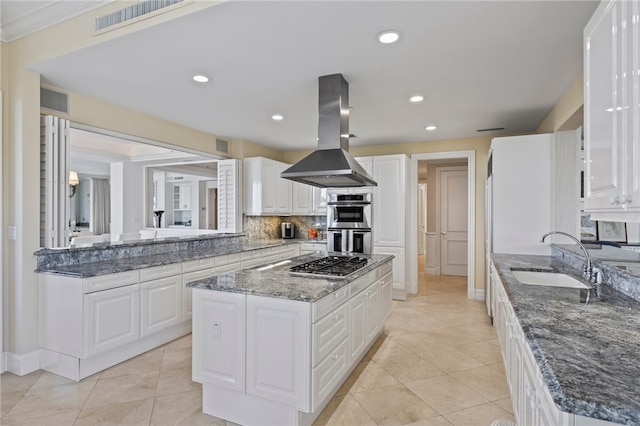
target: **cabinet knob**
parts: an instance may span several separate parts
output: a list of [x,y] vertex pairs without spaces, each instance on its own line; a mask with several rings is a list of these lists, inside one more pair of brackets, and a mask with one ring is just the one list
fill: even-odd
[[333,359],[334,361],[338,359],[338,354],[334,354],[333,357]]

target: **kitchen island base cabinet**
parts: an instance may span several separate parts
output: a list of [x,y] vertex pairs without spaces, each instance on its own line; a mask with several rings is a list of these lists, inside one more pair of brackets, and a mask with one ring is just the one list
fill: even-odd
[[193,288],[193,380],[203,384],[203,412],[241,425],[311,425],[382,333],[391,305],[391,260],[374,270],[315,302],[310,302],[225,292],[197,288]]

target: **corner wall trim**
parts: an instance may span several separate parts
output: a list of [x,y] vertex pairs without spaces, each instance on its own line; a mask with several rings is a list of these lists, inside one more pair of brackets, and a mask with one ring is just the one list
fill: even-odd
[[6,371],[7,371],[16,375],[21,376],[31,373],[40,369],[40,362],[39,351],[37,350],[24,354],[19,354],[8,352],[5,353]]

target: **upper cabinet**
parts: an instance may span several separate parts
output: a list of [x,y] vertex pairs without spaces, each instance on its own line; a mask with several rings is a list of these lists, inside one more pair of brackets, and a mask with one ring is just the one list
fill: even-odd
[[260,157],[252,157],[244,159],[244,212],[248,215],[326,215],[326,189],[322,189],[281,178],[280,173],[287,169],[290,165],[282,162]]
[[584,30],[584,51],[585,140],[586,171],[585,184],[585,201],[584,210],[591,213],[593,219],[640,222],[640,22],[640,0],[620,1],[602,1]]

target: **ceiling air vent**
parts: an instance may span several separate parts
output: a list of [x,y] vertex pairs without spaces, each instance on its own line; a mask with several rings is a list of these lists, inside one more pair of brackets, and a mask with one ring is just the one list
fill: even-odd
[[97,33],[102,33],[133,22],[163,13],[175,8],[192,2],[194,0],[144,0],[125,8],[101,17],[95,18],[94,31]]
[[497,128],[492,128],[478,129],[477,132],[486,132],[499,131],[504,130],[507,128],[505,127],[495,127]]
[[216,138],[216,150],[220,152],[228,153],[228,141],[221,139]]
[[68,106],[68,94],[41,87],[40,90],[40,107],[65,113],[69,113]]

